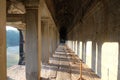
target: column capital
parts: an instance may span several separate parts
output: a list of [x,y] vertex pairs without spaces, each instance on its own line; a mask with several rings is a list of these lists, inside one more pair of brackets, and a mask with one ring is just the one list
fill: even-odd
[[41,0],[25,0],[25,3],[26,9],[38,9],[39,5],[39,1]]

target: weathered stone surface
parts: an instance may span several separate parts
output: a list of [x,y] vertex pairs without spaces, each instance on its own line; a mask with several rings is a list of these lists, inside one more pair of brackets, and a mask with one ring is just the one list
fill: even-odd
[[42,34],[42,61],[43,65],[45,62],[46,64],[49,63],[49,58],[50,54],[49,47],[49,19],[47,20],[42,20],[41,23],[42,28],[41,26],[42,32],[41,30]]
[[25,48],[26,56],[25,54],[26,60],[25,58],[26,62],[26,76],[27,80],[39,80],[40,76],[40,54],[38,48],[39,42],[38,38],[39,40],[38,35],[38,28],[39,30],[38,25],[38,10],[34,9],[34,10],[29,9],[28,11],[27,9],[26,18],[26,50]]
[[7,80],[6,77],[7,79],[6,74],[6,26],[5,28],[6,24],[6,0],[0,0],[0,80]]
[[26,13],[25,6],[23,3],[16,0],[14,0],[13,2],[12,0],[10,7],[9,5],[8,14],[25,14]]

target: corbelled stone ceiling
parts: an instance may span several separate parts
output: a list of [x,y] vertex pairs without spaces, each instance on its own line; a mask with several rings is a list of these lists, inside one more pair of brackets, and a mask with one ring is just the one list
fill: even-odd
[[60,30],[60,34],[64,36],[61,37],[65,38],[67,32],[69,32],[77,22],[82,22],[82,18],[83,18],[87,11],[93,3],[97,2],[99,0],[46,0],[46,2],[50,11],[51,11],[53,17],[57,25],[58,25],[58,29]]
[[[70,31],[73,27],[75,23],[76,24],[79,20],[79,22],[83,20],[82,19],[85,14],[89,8],[94,2],[99,1],[97,0],[45,0],[48,7],[52,15],[53,19],[54,19],[57,26],[59,30],[61,35],[65,35],[62,37],[66,36],[66,33]],[[6,0],[8,1],[7,4],[10,7],[7,7],[8,11],[8,13],[13,13],[24,14],[26,13],[25,8],[26,7],[34,7],[38,5],[39,1],[40,0]],[[18,12],[17,10],[18,8]]]
[[66,33],[68,30],[69,28],[70,30],[70,26],[71,28],[74,21],[75,16],[80,8],[81,5],[80,0],[53,0],[55,8],[55,17],[57,20],[57,21],[60,26],[60,34],[65,36],[62,37],[65,38],[66,34]]
[[[50,10],[54,17],[56,21],[59,26],[60,31],[61,29],[65,29],[63,30],[67,29],[71,27],[73,22],[74,22],[74,19],[77,13],[80,11],[81,7],[81,0],[46,0],[47,5],[48,5]],[[52,8],[54,9],[51,9]]]

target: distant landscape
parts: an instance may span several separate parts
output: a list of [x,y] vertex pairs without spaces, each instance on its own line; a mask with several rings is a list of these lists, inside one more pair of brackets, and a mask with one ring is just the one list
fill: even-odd
[[18,46],[19,44],[19,31],[9,30],[8,29],[6,34],[7,38],[7,47],[9,47]]
[[6,39],[7,43],[7,68],[8,68],[14,65],[18,64],[19,56],[19,31],[9,30],[8,29],[6,34],[7,38],[7,41]]

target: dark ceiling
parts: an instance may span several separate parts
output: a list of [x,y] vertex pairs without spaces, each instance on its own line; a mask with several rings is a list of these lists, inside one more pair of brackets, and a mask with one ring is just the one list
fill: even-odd
[[59,30],[60,31],[60,35],[61,39],[66,39],[66,35],[68,31],[69,31],[73,24],[74,20],[75,17],[81,6],[81,0],[46,0],[47,5],[52,15]]
[[[73,21],[77,10],[77,6],[76,6],[77,4],[76,5],[74,0],[54,0],[55,12],[56,15],[55,16],[58,21],[58,23],[59,23],[60,27],[66,27],[66,28],[69,27]],[[78,0],[76,0],[79,3]],[[80,5],[79,6],[80,6]],[[76,8],[75,7],[76,7]]]
[[57,26],[59,30],[61,35],[63,36],[61,37],[65,37],[67,33],[71,30],[76,23],[82,21],[82,19],[85,14],[90,7],[94,2],[99,1],[97,0],[46,0],[47,5],[55,21],[58,26]]
[[57,19],[57,23],[58,23],[60,28],[59,29],[61,38],[64,39],[66,39],[66,35],[68,31],[69,31],[73,24],[75,16],[76,15],[78,10],[80,9],[81,5],[81,4],[80,0],[53,0],[55,9],[55,18]]
[[[61,28],[65,27],[63,28],[68,30],[68,27],[69,29],[71,25],[72,26],[73,21],[74,23],[74,19],[78,11],[80,10],[81,6],[81,0],[46,0],[46,2],[48,6],[52,14],[53,10],[52,12],[51,9],[51,7],[49,7],[50,6],[54,6],[52,7],[53,9],[54,7],[54,11],[53,15],[56,20],[56,21],[59,26],[58,28],[61,30]],[[49,2],[50,1],[52,2]]]

